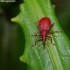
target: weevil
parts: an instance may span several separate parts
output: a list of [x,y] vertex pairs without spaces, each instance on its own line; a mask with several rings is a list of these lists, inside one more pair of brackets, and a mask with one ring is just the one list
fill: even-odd
[[[51,39],[51,43],[54,45],[52,42],[52,37],[49,35],[47,34],[52,34],[54,32],[62,32],[62,30],[60,31],[50,31],[50,30],[54,24],[52,24],[50,19],[48,17],[44,17],[42,18],[38,21],[38,25],[39,33],[38,31],[39,36],[36,40],[34,45],[31,46],[33,46],[37,44],[35,43],[39,40],[42,40],[44,47],[46,43],[46,39],[49,38]],[[36,32],[35,37],[37,34]]]

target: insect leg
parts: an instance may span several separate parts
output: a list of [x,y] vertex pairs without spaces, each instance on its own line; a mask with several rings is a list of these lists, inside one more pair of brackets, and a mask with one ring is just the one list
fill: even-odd
[[51,24],[51,29],[54,25],[55,24]]
[[50,31],[49,34],[57,33],[62,32],[64,31],[62,30],[58,31]]
[[52,41],[52,37],[50,36],[46,36],[51,39],[51,43],[54,45]]
[[32,46],[32,47],[36,45],[37,41],[41,39],[41,37],[38,37],[35,42]]
[[[50,31],[49,34],[58,33],[59,32],[63,32],[63,30],[59,30],[57,31]],[[51,29],[54,25],[55,24],[51,24]]]
[[31,36],[36,36],[40,35],[38,31],[37,33],[36,33],[33,35]]

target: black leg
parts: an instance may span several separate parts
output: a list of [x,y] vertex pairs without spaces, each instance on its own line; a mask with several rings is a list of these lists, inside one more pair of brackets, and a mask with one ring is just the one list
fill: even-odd
[[52,37],[50,36],[46,36],[51,39],[51,43],[54,45],[52,41]]
[[37,33],[36,33],[33,35],[30,36],[39,36],[40,35],[38,31]]
[[51,24],[51,29],[54,25],[55,24]]
[[38,37],[35,42],[32,46],[32,47],[36,45],[37,41],[41,39],[41,37]]
[[64,31],[62,30],[58,31],[50,31],[49,34],[57,33],[62,32]]

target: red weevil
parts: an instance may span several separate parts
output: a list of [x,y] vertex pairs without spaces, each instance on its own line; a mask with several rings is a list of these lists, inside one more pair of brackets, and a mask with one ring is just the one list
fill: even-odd
[[[46,43],[46,38],[50,38],[51,40],[51,42],[53,45],[52,41],[52,37],[47,34],[52,34],[54,32],[61,32],[59,31],[54,31],[50,32],[50,30],[53,25],[52,23],[51,25],[51,20],[49,18],[45,17],[44,17],[40,19],[38,23],[39,32],[40,36],[36,39],[35,44],[33,46],[35,45],[38,40],[42,40],[43,42],[44,47]],[[36,34],[37,36],[37,33]]]

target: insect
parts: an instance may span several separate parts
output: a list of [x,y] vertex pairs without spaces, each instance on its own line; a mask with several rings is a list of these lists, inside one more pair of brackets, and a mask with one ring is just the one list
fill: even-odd
[[[39,40],[42,40],[44,47],[46,43],[46,39],[49,38],[51,39],[51,42],[53,45],[52,41],[52,37],[47,34],[52,34],[54,32],[61,32],[59,31],[50,31],[50,30],[54,24],[51,24],[51,20],[49,18],[45,17],[44,17],[40,19],[38,23],[38,25],[39,33],[38,31],[39,36],[36,40],[34,45],[33,46],[37,44],[35,43]],[[37,34],[36,32],[35,37]]]

